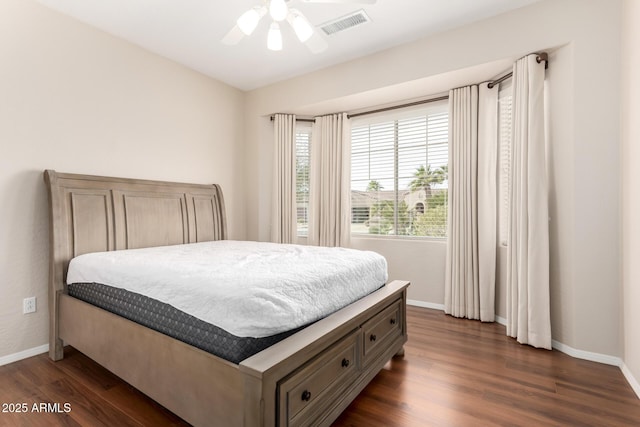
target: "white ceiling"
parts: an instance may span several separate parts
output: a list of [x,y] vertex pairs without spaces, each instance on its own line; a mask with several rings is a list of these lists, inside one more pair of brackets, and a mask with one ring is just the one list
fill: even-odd
[[371,18],[371,22],[325,38],[329,46],[323,53],[314,55],[296,39],[288,24],[282,25],[284,49],[278,53],[266,49],[266,35],[270,22],[267,15],[263,18],[255,32],[235,46],[223,45],[220,41],[235,24],[236,19],[249,8],[261,4],[262,0],[37,0],[41,3],[89,24],[242,90],[250,90],[412,41],[434,33],[464,25],[533,3],[540,0],[378,0],[375,5],[359,4],[305,3],[301,0],[289,0],[289,6],[299,9],[314,26],[363,8]]

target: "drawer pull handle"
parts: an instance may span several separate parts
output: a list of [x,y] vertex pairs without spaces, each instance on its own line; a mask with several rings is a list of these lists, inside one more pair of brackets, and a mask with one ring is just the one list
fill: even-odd
[[345,368],[349,366],[350,362],[348,359],[344,358],[343,358],[341,363],[342,367],[346,367]]
[[393,325],[397,324],[396,323],[396,319],[395,318],[391,318],[390,320],[390,324]]
[[370,341],[374,342],[374,340],[375,342],[377,338],[375,334],[371,334],[370,339]]
[[301,399],[304,401],[309,401],[311,397],[311,392],[307,391],[309,390],[305,390],[302,392]]

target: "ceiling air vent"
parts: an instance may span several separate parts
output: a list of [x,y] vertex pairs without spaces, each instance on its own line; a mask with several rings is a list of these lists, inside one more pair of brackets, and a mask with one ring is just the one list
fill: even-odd
[[357,11],[320,25],[320,29],[327,35],[331,35],[354,27],[371,21],[371,20],[363,9]]

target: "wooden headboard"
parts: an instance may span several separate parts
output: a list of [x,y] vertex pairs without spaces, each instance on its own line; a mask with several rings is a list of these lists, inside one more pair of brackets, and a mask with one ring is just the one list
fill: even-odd
[[50,291],[49,295],[52,336],[57,338],[57,318],[58,294],[66,290],[66,274],[69,262],[74,257],[85,253],[220,240],[227,238],[225,210],[221,188],[217,185],[201,185],[59,173],[46,169],[44,176],[49,195],[50,219]]

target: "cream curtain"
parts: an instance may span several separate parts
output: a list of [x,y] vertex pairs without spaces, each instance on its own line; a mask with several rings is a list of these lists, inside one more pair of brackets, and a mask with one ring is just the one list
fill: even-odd
[[274,177],[272,213],[271,240],[276,243],[295,243],[297,236],[296,201],[296,155],[295,148],[296,126],[296,115],[284,114],[275,114],[274,119]]
[[478,154],[478,249],[479,263],[478,267],[479,279],[479,308],[481,321],[491,322],[495,321],[495,295],[496,273],[497,238],[497,170],[498,148],[498,101],[499,87],[488,88],[488,83],[484,83],[479,86]]
[[549,249],[547,181],[545,159],[544,88],[544,63],[538,63],[534,54],[516,61],[513,70],[513,120],[510,203],[507,264],[507,333],[521,343],[551,349],[550,303],[549,292]]
[[497,113],[498,87],[489,89],[487,83],[480,86],[475,85],[451,90],[449,94],[449,178],[448,233],[445,278],[445,312],[456,317],[494,321],[495,313],[496,211]]
[[310,167],[309,222],[308,243],[313,245],[326,246],[348,246],[350,238],[350,165],[351,149],[350,122],[345,114],[334,114],[315,118],[312,133]]

